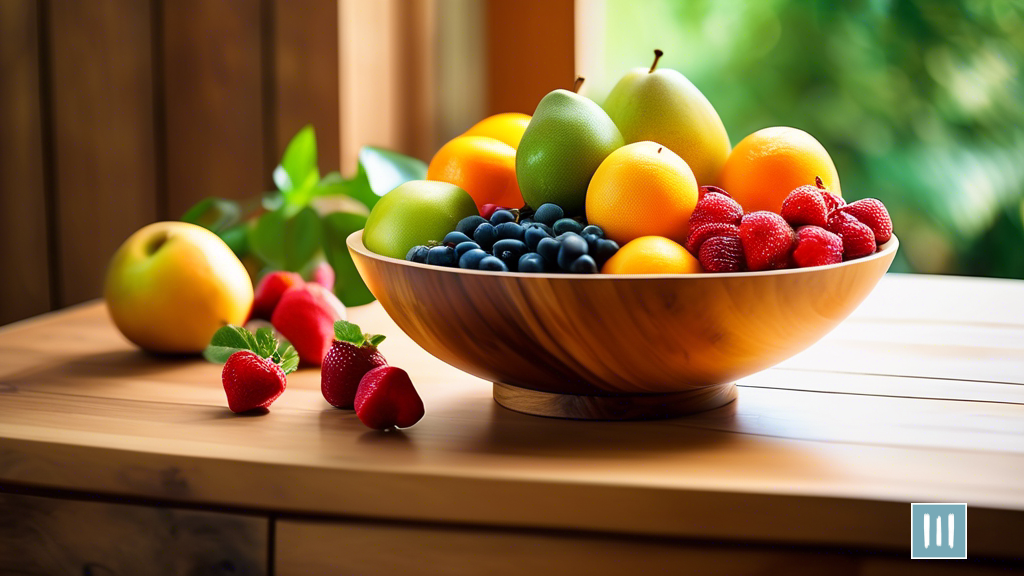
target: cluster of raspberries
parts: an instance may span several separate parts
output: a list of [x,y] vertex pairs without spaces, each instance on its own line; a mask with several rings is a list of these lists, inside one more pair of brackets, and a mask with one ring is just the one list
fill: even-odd
[[792,191],[784,201],[780,213],[761,211],[744,214],[740,205],[723,189],[711,185],[700,188],[700,197],[689,221],[690,231],[685,247],[695,255],[706,272],[737,272],[828,265],[869,255],[892,237],[892,221],[882,201],[870,197],[847,204],[842,198],[828,191],[818,177],[816,186],[802,186]]

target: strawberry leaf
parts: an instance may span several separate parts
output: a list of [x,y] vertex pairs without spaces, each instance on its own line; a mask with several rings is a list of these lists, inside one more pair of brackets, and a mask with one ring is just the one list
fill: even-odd
[[290,344],[280,354],[278,363],[283,371],[286,375],[296,370],[299,362],[299,357],[296,350]]
[[385,340],[386,337],[384,335],[376,334],[365,334],[365,341],[372,346],[376,347]]
[[219,329],[212,338],[210,343],[203,353],[204,358],[213,363],[224,363],[233,354],[239,351],[248,350],[258,352],[258,343],[253,334],[243,327],[231,325],[227,325]]
[[257,348],[256,353],[264,358],[272,358],[277,350],[278,344],[271,328],[263,327],[258,329],[255,335],[255,339],[257,344]]
[[340,320],[335,322],[334,326],[336,339],[340,341],[352,343],[357,346],[361,346],[364,341],[364,336],[359,326],[344,320]]

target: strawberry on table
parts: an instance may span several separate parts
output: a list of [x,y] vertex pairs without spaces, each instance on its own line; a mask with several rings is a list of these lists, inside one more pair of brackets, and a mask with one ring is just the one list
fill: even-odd
[[396,427],[407,428],[418,422],[424,416],[424,406],[407,373],[402,369],[385,365],[372,369],[364,375],[360,383],[354,404],[357,417],[367,426],[374,429],[383,430]]
[[237,413],[245,412],[258,408],[268,408],[286,389],[286,375],[296,369],[299,358],[293,347],[279,343],[269,328],[261,328],[254,334],[242,327],[229,325],[223,327],[216,332],[204,352],[204,357],[211,362],[223,363],[222,380],[230,411]]
[[321,389],[324,397],[332,406],[345,409],[352,409],[360,381],[366,373],[375,368],[388,364],[376,347],[386,338],[382,335],[372,334],[364,334],[358,326],[346,321],[337,321],[334,325],[335,339],[325,357],[321,369]]

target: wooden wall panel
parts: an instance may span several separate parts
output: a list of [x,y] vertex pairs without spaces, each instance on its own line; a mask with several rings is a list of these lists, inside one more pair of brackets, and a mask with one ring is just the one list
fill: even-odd
[[273,14],[273,51],[274,117],[275,146],[272,161],[276,163],[294,134],[306,124],[312,123],[316,129],[320,170],[322,174],[339,169],[340,159],[339,113],[338,0],[275,0]]
[[168,575],[227,574],[259,575],[267,573],[269,520],[264,517],[96,502],[88,502],[11,494],[0,494],[0,574]]
[[263,54],[263,12],[260,0],[240,0],[232,2],[212,2],[204,0],[170,0],[162,2],[162,50],[164,119],[165,125],[167,218],[177,219],[194,203],[207,196],[238,198],[256,195],[268,189],[271,181],[265,137]]
[[51,306],[49,259],[40,95],[38,23],[36,0],[4,0],[0,5],[0,128],[0,244],[4,257],[4,279],[0,284],[0,325],[47,311]]
[[58,244],[56,268],[59,272],[57,305],[64,306],[99,296],[108,259],[125,238],[141,226],[157,219],[151,30],[152,26],[150,3],[136,0],[52,0],[47,10],[52,110],[52,138],[55,197],[55,228],[53,237]]
[[539,100],[548,92],[557,88],[571,89],[575,78],[574,59],[574,0],[488,0],[486,17],[488,62],[488,113],[517,112],[532,114]]

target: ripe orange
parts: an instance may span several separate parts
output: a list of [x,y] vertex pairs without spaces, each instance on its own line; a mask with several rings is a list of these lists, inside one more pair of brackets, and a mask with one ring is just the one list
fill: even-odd
[[478,122],[463,134],[463,136],[483,136],[493,138],[503,142],[514,149],[518,149],[518,145],[531,119],[530,115],[519,113],[500,113],[488,117]]
[[493,138],[478,136],[460,136],[443,145],[434,156],[428,166],[427,179],[451,183],[467,191],[473,199],[479,209],[485,204],[492,204],[512,208],[521,208],[524,204],[515,173],[515,150],[507,144]]
[[698,273],[702,270],[698,260],[682,246],[667,238],[659,236],[643,236],[628,242],[606,262],[602,269],[602,273],[611,274],[687,274]]
[[815,184],[815,177],[821,177],[825,187],[837,195],[841,195],[839,178],[833,162],[826,150],[813,136],[799,129],[788,127],[770,127],[755,132],[747,136],[732,150],[721,172],[719,183],[748,213],[761,210],[780,212],[783,201],[790,192],[799,186]]
[[621,244],[643,236],[663,236],[683,243],[688,233],[688,221],[698,199],[698,188],[694,175],[683,159],[666,147],[654,142],[645,141],[626,145],[612,152],[600,165],[591,179],[586,196],[586,214],[588,221],[601,227],[608,237]]

